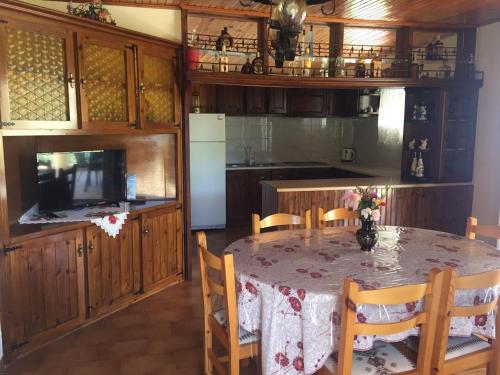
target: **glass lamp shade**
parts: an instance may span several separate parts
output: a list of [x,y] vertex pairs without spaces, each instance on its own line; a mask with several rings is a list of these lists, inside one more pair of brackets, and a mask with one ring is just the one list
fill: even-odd
[[281,0],[276,7],[277,12],[279,21],[282,27],[289,29],[301,28],[303,23],[305,22],[306,16],[307,5],[306,0]]

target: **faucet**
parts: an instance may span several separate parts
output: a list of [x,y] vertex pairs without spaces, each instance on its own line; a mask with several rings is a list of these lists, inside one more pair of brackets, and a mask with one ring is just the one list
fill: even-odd
[[250,146],[244,146],[245,158],[245,163],[250,166],[252,166],[256,163],[255,162],[252,152],[252,147]]

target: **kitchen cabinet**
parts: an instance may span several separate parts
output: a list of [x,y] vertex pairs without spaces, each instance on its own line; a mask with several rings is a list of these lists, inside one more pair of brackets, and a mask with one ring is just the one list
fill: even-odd
[[249,212],[251,205],[249,203],[249,187],[248,170],[230,170],[226,172],[226,213],[227,223],[228,227],[250,222]]
[[247,196],[249,200],[249,210],[247,213],[248,221],[250,221],[252,214],[262,215],[262,193],[261,182],[267,180],[272,180],[272,170],[266,169],[261,170],[252,170],[248,171],[248,194]]
[[244,89],[245,91],[246,113],[251,115],[256,114],[268,114],[267,101],[267,89],[263,87],[245,87]]
[[440,160],[440,171],[439,175],[440,179],[450,181],[468,181],[472,180],[476,126],[477,100],[478,94],[474,90],[466,92],[457,90],[445,90],[443,95],[444,103],[444,116],[442,130],[442,142]]
[[126,221],[119,234],[114,238],[107,235],[101,228],[94,225],[86,229],[87,278],[88,298],[88,317],[95,317],[114,310],[122,305],[141,290],[141,239],[139,218],[135,217]]
[[78,33],[78,50],[80,102],[83,129],[96,129],[101,130],[134,128],[138,127],[136,111],[136,95],[134,61],[134,56],[136,49],[127,39],[95,33]]
[[287,114],[287,89],[283,88],[268,88],[269,96],[269,113],[274,114]]
[[76,326],[85,320],[84,252],[83,234],[81,230],[75,230],[69,232],[48,236],[11,245],[2,257],[3,270],[2,275],[3,310],[4,314],[2,328],[4,340],[4,346],[9,353],[22,349],[25,345],[39,341],[46,341],[48,337],[55,337],[59,331]]
[[63,27],[39,23],[24,22],[10,18],[9,21],[0,23],[0,88],[2,92],[0,96],[0,119],[4,128],[23,129],[77,129],[76,77],[72,31]]
[[326,91],[321,89],[288,89],[288,113],[290,116],[303,117],[325,117],[327,113],[327,98]]
[[354,117],[358,116],[359,110],[359,90],[353,89],[339,89],[332,92],[332,89],[329,99],[331,102],[329,109],[329,113],[336,116],[347,117]]
[[176,77],[178,77],[177,70],[177,58],[174,50],[160,49],[150,46],[145,46],[141,45],[138,49],[139,55],[139,70],[140,113],[141,125],[147,129],[161,129],[180,125],[180,108],[178,86]]
[[165,285],[170,283],[182,272],[183,268],[182,248],[183,246],[182,223],[182,210],[174,208],[167,208],[154,211],[142,215],[142,238],[143,288],[145,292]]
[[245,102],[244,87],[236,86],[219,86],[217,90],[218,92],[218,104],[219,112],[230,116],[245,115]]

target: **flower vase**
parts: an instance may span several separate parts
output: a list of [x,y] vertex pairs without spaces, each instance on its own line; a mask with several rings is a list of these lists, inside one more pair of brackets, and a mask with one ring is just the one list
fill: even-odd
[[361,228],[357,230],[356,234],[356,238],[361,247],[361,251],[372,251],[373,247],[374,247],[378,240],[379,235],[377,230],[373,228],[375,222],[371,220],[365,220],[361,219]]

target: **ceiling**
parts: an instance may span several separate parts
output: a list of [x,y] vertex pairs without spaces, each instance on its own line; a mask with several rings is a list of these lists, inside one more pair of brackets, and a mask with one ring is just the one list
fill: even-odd
[[[482,25],[500,20],[500,1],[495,0],[365,0],[336,0],[336,12],[330,16],[324,16],[320,10],[320,6],[310,6],[308,16],[310,21],[323,22],[331,22],[340,21],[356,23],[363,21],[373,21],[379,25],[384,24],[417,25],[421,23],[438,25],[439,24],[462,25]],[[154,7],[179,7],[204,13],[210,11],[216,11],[222,14],[234,14],[262,16],[269,12],[269,7],[261,4],[255,4],[246,8],[241,6],[238,0],[104,0],[104,4],[121,4]]]

